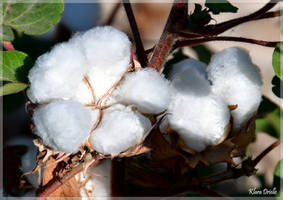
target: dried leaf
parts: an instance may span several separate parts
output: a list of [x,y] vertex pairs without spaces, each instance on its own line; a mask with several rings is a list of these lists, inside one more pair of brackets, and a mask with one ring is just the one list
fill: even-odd
[[[62,186],[60,187],[55,191],[48,196],[50,197],[80,197],[80,189],[79,185],[73,176],[72,178],[65,182],[64,182]],[[58,166],[56,164],[44,169],[43,182],[44,185],[48,184],[53,181],[57,179],[58,178],[54,176],[54,171],[57,170]],[[46,164],[49,165],[57,161],[53,158],[52,158],[48,160]]]
[[231,142],[235,144],[236,146],[236,147],[233,152],[233,157],[245,155],[245,152],[248,145],[255,140],[255,124],[256,116],[254,116],[247,122],[245,126],[241,128],[241,130],[237,133],[233,134],[235,135],[232,139],[231,137]]

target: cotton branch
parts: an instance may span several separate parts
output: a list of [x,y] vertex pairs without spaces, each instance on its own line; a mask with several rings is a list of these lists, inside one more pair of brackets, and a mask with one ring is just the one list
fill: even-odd
[[276,10],[278,11],[274,11],[268,12],[262,15],[255,20],[257,20],[270,18],[282,16],[282,14],[281,14],[283,11],[283,10]]
[[212,185],[226,180],[240,178],[238,177],[245,176],[249,176],[253,175],[256,171],[255,166],[270,152],[275,148],[280,145],[280,141],[278,140],[272,144],[267,148],[259,155],[253,160],[249,159],[243,161],[241,168],[228,168],[225,172],[208,177],[204,178],[202,185]]
[[131,29],[134,39],[136,47],[136,53],[138,57],[138,61],[140,62],[142,67],[144,67],[146,66],[148,61],[147,62],[147,57],[145,51],[140,35],[136,21],[132,10],[131,3],[128,1],[130,0],[123,0],[123,5],[125,9],[129,21],[131,28]]
[[240,37],[224,36],[218,36],[214,37],[211,37],[199,38],[184,40],[180,40],[175,43],[173,49],[189,46],[197,45],[203,43],[211,41],[233,41],[249,43],[263,46],[268,47],[275,47],[276,45],[279,41],[265,41],[253,39]]
[[[220,23],[216,25],[210,25],[203,27],[191,28],[190,23],[185,24],[185,25],[181,33],[183,33],[191,35],[191,37],[204,36],[213,36],[218,35],[236,26],[249,21],[270,17],[275,14],[266,14],[269,10],[273,8],[279,1],[280,0],[272,0],[263,7],[257,11],[253,13],[246,16],[230,20]],[[274,15],[278,16],[278,13]]]
[[161,71],[164,63],[166,59],[169,54],[174,43],[177,38],[177,33],[175,33],[180,31],[186,18],[187,14],[187,5],[186,0],[174,0],[174,2],[172,8],[168,17],[167,22],[160,39],[153,52],[153,54],[149,62],[149,66],[156,69],[156,70]]
[[111,13],[108,18],[104,24],[107,25],[111,25],[113,21],[115,18],[115,17],[119,10],[121,6],[121,5],[120,1],[119,3],[116,3],[116,4],[113,8],[111,12]]

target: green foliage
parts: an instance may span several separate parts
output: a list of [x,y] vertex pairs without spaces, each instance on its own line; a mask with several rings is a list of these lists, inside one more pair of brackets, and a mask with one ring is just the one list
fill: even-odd
[[0,31],[0,40],[9,41],[15,40],[14,39],[14,35],[12,29],[9,27],[4,25]]
[[209,63],[211,59],[212,53],[211,51],[207,46],[203,45],[196,45],[191,47],[197,54],[199,61],[203,62],[207,64],[209,64]]
[[27,54],[17,51],[5,51],[0,53],[3,55],[3,60],[1,60],[2,65],[0,69],[0,81],[4,81],[8,82],[1,87],[1,94],[4,95],[11,94],[24,90],[28,85],[28,81],[27,77],[29,69],[33,66],[33,62],[32,61]]
[[195,8],[193,13],[189,16],[189,21],[193,23],[194,24],[196,24],[202,26],[208,24],[212,18],[211,17],[207,8],[202,9],[202,6],[199,4],[195,4]]
[[15,1],[6,3],[3,3],[3,13],[0,19],[0,25],[3,26],[3,31],[0,35],[0,40],[10,41],[14,39],[14,34],[12,30],[13,29],[19,32],[22,32],[26,34],[33,35],[41,34],[46,32],[52,28],[52,26],[59,22],[62,13],[64,8],[63,0],[52,0],[48,3],[43,3],[42,4],[43,0],[38,0],[31,3],[15,3]]
[[272,80],[272,86],[273,84],[272,90],[275,95],[280,98],[283,98],[282,96],[283,94],[283,81],[279,78],[276,76],[274,76]]
[[238,9],[238,8],[229,3],[227,0],[206,0],[205,6],[210,9],[208,10],[210,11],[214,14],[218,14],[222,12],[229,12],[236,13]]
[[7,95],[17,93],[27,88],[28,86],[28,84],[19,82],[15,82],[17,83],[8,83],[1,87],[0,88],[0,94],[3,95]]
[[258,114],[261,117],[256,120],[256,131],[266,132],[267,133],[277,138],[280,138],[280,118],[281,116],[280,111],[281,111],[279,107],[267,99],[264,96],[260,106],[258,110]]
[[283,62],[283,47],[282,43],[278,43],[275,48],[273,53],[272,62],[273,68],[276,75],[278,77],[282,80],[283,80],[283,67],[281,67],[281,63]]
[[274,179],[273,186],[276,187],[277,192],[278,190],[277,196],[279,200],[281,196],[282,198],[283,192],[283,185],[279,184],[282,183],[283,179],[283,159],[281,159],[276,166],[275,170],[274,171]]

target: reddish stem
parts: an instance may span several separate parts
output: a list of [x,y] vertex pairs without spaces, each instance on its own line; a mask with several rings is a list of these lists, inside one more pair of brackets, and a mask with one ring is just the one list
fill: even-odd
[[266,12],[273,8],[279,1],[280,0],[272,0],[263,7],[257,11],[249,15],[242,17],[226,21],[227,22],[220,23],[216,25],[210,25],[203,27],[199,27],[192,29],[190,24],[185,24],[184,28],[181,33],[186,33],[190,34],[194,37],[203,36],[211,36],[218,35],[236,26],[249,21],[260,19],[262,19],[262,15],[265,19],[267,16]]
[[[275,47],[276,45],[279,41],[266,41],[253,39],[240,37],[224,36],[218,36],[214,37],[198,38],[195,39],[183,40],[181,40],[176,42],[173,48],[173,50],[177,48],[179,48],[187,46],[191,46],[207,42],[212,41],[233,41],[249,43],[263,46],[268,47]],[[184,34],[181,35],[186,38],[187,36]]]
[[253,160],[253,166],[255,167],[267,154],[275,148],[280,145],[281,141],[280,143],[280,140],[277,141],[272,144],[267,148],[259,155]]
[[186,18],[187,14],[187,4],[185,0],[175,0],[167,20],[167,22],[160,39],[153,52],[153,54],[151,58],[149,63],[149,67],[155,68],[156,70],[161,71],[164,63],[171,50],[172,47],[177,37],[177,33],[175,33],[180,31]]
[[11,42],[3,41],[3,45],[6,50],[9,51],[14,51],[15,50]]

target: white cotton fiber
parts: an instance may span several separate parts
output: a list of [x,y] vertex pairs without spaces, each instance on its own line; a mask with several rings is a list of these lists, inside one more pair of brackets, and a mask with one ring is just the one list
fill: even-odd
[[206,66],[206,64],[197,60],[193,59],[189,58],[191,59],[186,59],[173,65],[172,68],[172,69],[169,74],[168,77],[170,80],[174,77],[176,73],[183,73],[189,68],[194,68],[200,72],[200,73],[204,74],[205,77],[207,77]]
[[250,58],[247,52],[241,48],[237,48],[233,47],[224,50],[218,53],[213,56],[211,62],[208,67],[208,77],[212,83],[212,89],[214,93],[222,97],[225,102],[230,105],[238,105],[237,109],[232,111],[233,121],[233,126],[235,130],[241,127],[241,125],[253,116],[257,110],[261,100],[261,93],[260,88],[262,84],[259,69],[252,63]]
[[155,70],[150,68],[140,69],[139,71],[127,74],[125,78],[116,90],[113,95],[119,103],[129,104],[128,105],[132,104],[136,106],[140,112],[145,113],[153,114],[157,114],[162,112],[166,110],[170,102],[171,92],[171,86],[168,80],[165,79],[164,76]]
[[145,117],[136,111],[132,111],[132,107],[127,107],[122,110],[120,109],[112,109],[104,111],[102,120],[100,124],[96,130],[92,134],[90,138],[90,142],[95,150],[105,155],[111,154],[114,155],[118,154],[126,150],[131,147],[140,142],[144,135],[151,127],[151,122]]
[[87,67],[85,63],[85,59],[80,49],[71,43],[62,43],[57,45],[49,52],[44,54],[38,58],[34,66],[30,71],[28,76],[30,83],[30,87],[27,93],[30,100],[34,103],[45,103],[55,99],[70,99],[73,95],[76,90],[78,84],[82,79],[87,70]]
[[86,175],[84,179],[82,172],[81,175],[81,183],[86,180],[85,179],[85,178],[89,178],[89,179],[86,183],[85,188],[88,192],[88,196],[86,193],[84,189],[82,188],[80,189],[80,193],[82,197],[91,197],[95,197],[96,200],[106,200],[111,199],[111,159],[107,159],[102,161],[98,165],[89,167]]
[[90,132],[92,125],[91,114],[88,108],[79,103],[71,101],[57,100],[59,101],[53,101],[48,104],[38,106],[35,110],[33,115],[33,119],[35,126],[35,134],[41,137],[44,144],[54,149],[54,150],[69,153],[73,153],[77,152],[80,146],[87,138]]
[[223,136],[225,132],[226,127],[229,123],[230,118],[230,114],[226,104],[218,97],[211,92],[209,83],[205,78],[204,74],[195,68],[189,68],[185,71],[180,73],[176,73],[172,81],[174,89],[174,94],[172,95],[172,99],[168,109],[168,114],[169,124],[172,129],[178,132],[186,145],[187,146],[192,149],[199,152],[203,150],[210,145],[216,145]]
[[81,49],[86,58],[86,62],[88,63],[89,69],[87,76],[88,76],[90,82],[94,88],[97,99],[104,95],[108,89],[112,87],[115,82],[118,81],[127,70],[130,63],[130,53],[131,43],[128,38],[126,34],[110,26],[105,26],[103,27],[96,27],[85,32],[80,34],[75,35],[71,42],[79,43]]
[[77,87],[72,98],[72,100],[77,101],[83,104],[88,104],[95,103],[94,100],[97,99],[93,97],[91,88],[90,88],[86,82],[82,80],[82,81],[79,82]]

